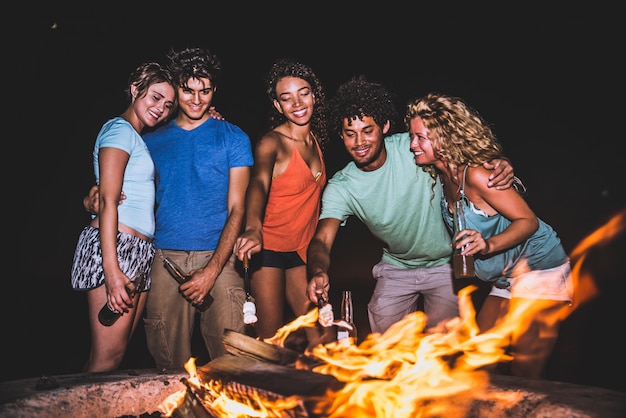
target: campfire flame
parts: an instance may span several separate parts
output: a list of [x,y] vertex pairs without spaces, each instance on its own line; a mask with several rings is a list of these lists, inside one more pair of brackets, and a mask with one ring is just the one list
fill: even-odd
[[[510,335],[516,330],[523,329],[542,309],[542,301],[526,300],[511,307],[510,314],[490,330],[480,333],[475,320],[476,313],[471,298],[474,287],[470,286],[459,291],[460,317],[443,323],[434,331],[424,332],[426,318],[423,312],[414,312],[388,329],[384,334],[372,333],[360,344],[345,345],[334,342],[318,346],[306,353],[322,360],[322,364],[313,368],[314,372],[333,376],[346,384],[338,391],[329,390],[322,399],[315,399],[314,415],[327,417],[416,417],[465,416],[475,399],[504,399],[513,403],[515,394],[487,390],[489,385],[489,375],[485,368],[496,363],[511,360],[506,351]],[[218,381],[201,382],[197,376],[193,357],[185,366],[190,375],[188,381],[198,392],[204,394],[203,400],[217,416],[232,417],[270,417],[291,416],[286,412],[302,405],[303,397],[274,399],[254,393],[243,399],[226,392]],[[582,270],[583,263],[592,247],[609,243],[626,229],[626,209],[580,242],[570,255],[575,292],[573,306],[566,306],[550,314],[546,321],[561,321],[572,312],[575,308],[597,296],[599,291],[591,274]],[[279,329],[274,337],[263,341],[283,347],[288,334],[302,327],[314,326],[318,319],[318,309],[316,308]],[[183,391],[174,394],[159,407],[169,417],[184,396]]]

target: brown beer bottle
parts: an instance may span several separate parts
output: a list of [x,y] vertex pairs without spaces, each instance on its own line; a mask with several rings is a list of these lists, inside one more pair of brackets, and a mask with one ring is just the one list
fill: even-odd
[[[122,314],[122,313],[111,308],[107,301],[101,309],[98,314],[98,318],[101,324],[105,326],[109,326],[113,325]],[[132,285],[126,287],[126,290],[131,299],[135,296],[138,290],[143,287],[146,279],[146,274],[142,274],[138,279],[134,280]]]
[[[175,280],[180,284],[182,284],[189,280],[192,277],[187,274],[167,256],[164,260],[164,265],[166,269]],[[212,303],[213,299],[209,293],[203,300],[198,303],[191,303],[195,308],[202,312],[208,309]]]

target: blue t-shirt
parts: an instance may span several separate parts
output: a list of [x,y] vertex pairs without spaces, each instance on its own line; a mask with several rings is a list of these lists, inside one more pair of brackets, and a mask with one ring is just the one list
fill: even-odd
[[156,248],[164,249],[194,251],[215,250],[226,221],[228,212],[227,202],[229,179],[229,168],[253,165],[253,158],[249,136],[238,127],[227,121],[210,118],[201,125],[191,130],[182,129],[172,120],[155,131],[144,135],[144,139],[149,148],[156,167],[156,227],[154,244]]
[[416,165],[413,155],[410,151],[410,138],[408,133],[400,133],[384,138],[387,158],[382,167],[370,172],[360,170],[354,162],[350,162],[330,179],[323,193],[320,219],[333,218],[345,222],[352,214],[362,221],[375,236],[384,242],[382,260],[402,268],[433,267],[449,263],[452,252],[450,245],[450,237],[442,218],[440,203],[441,185]]
[[121,117],[115,117],[106,122],[102,127],[97,137],[93,153],[96,182],[100,184],[98,152],[100,148],[107,147],[121,149],[130,155],[124,174],[122,190],[127,197],[122,205],[118,205],[118,221],[136,230],[149,238],[154,237],[155,227],[154,207],[155,199],[155,190],[154,179],[155,167],[149,151],[144,141],[131,124]]

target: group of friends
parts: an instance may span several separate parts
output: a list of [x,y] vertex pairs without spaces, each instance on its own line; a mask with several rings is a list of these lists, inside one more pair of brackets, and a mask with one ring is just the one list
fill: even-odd
[[[213,53],[202,47],[168,52],[165,65],[153,62],[140,65],[128,81],[129,106],[121,115],[106,121],[97,137],[93,153],[96,184],[82,202],[93,217],[79,236],[71,272],[72,287],[87,294],[92,348],[84,370],[92,373],[117,370],[139,321],[143,319],[148,349],[159,369],[182,368],[192,355],[192,336],[196,319],[211,360],[224,354],[223,330],[245,331],[242,308],[247,296],[243,277],[236,268],[237,260],[250,259],[250,292],[255,302],[257,319],[254,328],[259,338],[271,338],[284,323],[285,302],[295,315],[304,315],[322,299],[329,300],[331,251],[340,227],[353,215],[384,243],[381,260],[371,269],[375,287],[367,308],[371,332],[382,333],[423,303],[427,333],[460,314],[451,263],[453,245],[474,256],[477,279],[492,283],[490,292],[476,317],[481,333],[503,321],[516,300],[541,300],[546,313],[571,304],[573,291],[569,260],[555,231],[535,215],[520,192],[521,185],[488,123],[459,98],[432,93],[410,101],[405,111],[405,131],[392,134],[398,110],[387,88],[359,75],[340,85],[328,104],[322,84],[309,65],[284,57],[273,62],[266,79],[266,92],[272,109],[268,130],[254,145],[242,129],[226,120],[211,105],[220,81],[221,63]],[[511,374],[540,378],[558,334],[559,323],[538,314],[530,325],[511,336]],[[325,145],[339,136],[352,160],[328,179],[324,159]],[[452,238],[451,206],[460,199],[465,204],[468,229]],[[305,328],[308,348],[333,339],[329,329],[320,326]],[[188,272],[191,279],[179,285],[163,266],[166,257]],[[123,314],[111,327],[98,323],[98,312],[104,304]],[[214,302],[203,312],[194,307],[210,296]],[[138,277],[144,277],[141,288],[128,291]]]

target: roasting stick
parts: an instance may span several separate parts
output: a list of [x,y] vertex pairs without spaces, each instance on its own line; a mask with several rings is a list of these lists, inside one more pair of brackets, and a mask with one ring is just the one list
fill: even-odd
[[258,319],[256,315],[256,307],[250,292],[249,265],[249,261],[247,253],[244,253],[243,263],[244,273],[244,286],[246,294],[246,301],[243,306],[244,322],[246,324],[252,324],[257,323]]

